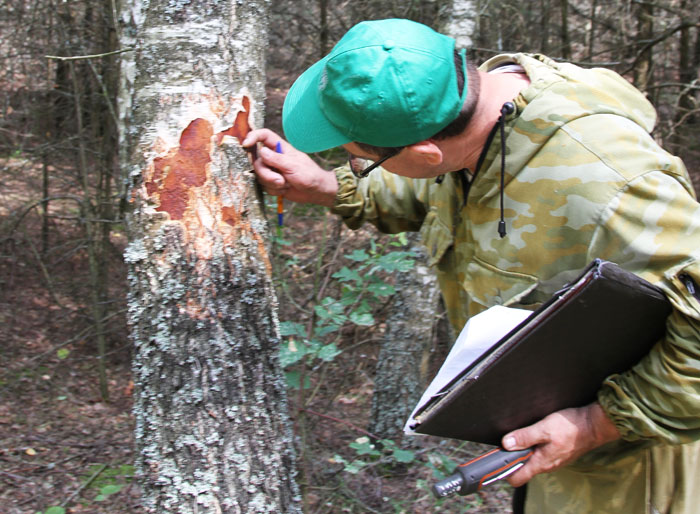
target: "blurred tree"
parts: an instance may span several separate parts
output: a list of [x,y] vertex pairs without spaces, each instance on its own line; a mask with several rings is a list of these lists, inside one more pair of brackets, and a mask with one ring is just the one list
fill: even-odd
[[[33,230],[33,213],[41,215],[40,250],[33,255],[56,305],[67,315],[90,322],[89,337],[96,342],[100,397],[108,399],[106,359],[108,351],[108,318],[114,318],[113,302],[110,297],[115,253],[111,240],[112,229],[119,216],[114,188],[116,161],[116,124],[115,107],[118,72],[117,57],[113,52],[117,45],[114,0],[62,2],[47,0],[29,3],[21,0],[8,0],[6,9],[0,11],[0,23],[7,38],[1,48],[6,65],[0,73],[2,108],[0,127],[0,150],[22,158],[29,170],[28,177],[33,177],[32,168],[40,163],[42,173],[40,187],[30,188],[34,194],[27,204],[13,213],[6,237],[14,238],[22,225]],[[57,277],[52,274],[53,266],[73,253],[87,256],[87,266],[74,276]],[[52,230],[61,219],[63,230]],[[27,246],[33,248],[34,242],[26,239]],[[73,301],[60,300],[71,295]]]
[[124,59],[121,101],[124,130],[122,165],[129,182],[133,210],[128,216],[130,242],[124,257],[129,265],[129,317],[136,354],[134,359],[136,436],[143,502],[149,513],[299,512],[292,434],[287,411],[287,398],[278,358],[279,329],[266,240],[266,226],[247,155],[237,143],[253,123],[261,126],[268,4],[263,0],[179,2],[128,0],[123,7],[123,45],[139,47],[130,59]]
[[[379,351],[375,379],[375,389],[372,399],[370,420],[368,430],[378,436],[385,438],[400,438],[405,423],[432,377],[433,370],[429,367],[431,350],[438,344],[448,348],[454,340],[440,305],[440,294],[435,273],[428,265],[427,253],[421,248],[418,235],[414,233],[408,235],[407,249],[411,249],[417,256],[415,269],[411,272],[399,274],[396,279],[396,291],[386,321],[387,329]],[[452,0],[442,4],[438,29],[456,39],[458,48],[470,47],[476,15],[473,0]],[[438,323],[443,324],[438,331]],[[435,336],[440,333],[441,339]]]

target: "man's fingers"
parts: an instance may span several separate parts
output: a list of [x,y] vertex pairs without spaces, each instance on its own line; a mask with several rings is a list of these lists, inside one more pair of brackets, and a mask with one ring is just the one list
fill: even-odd
[[268,166],[262,159],[258,158],[254,164],[255,171],[258,180],[265,190],[272,190],[279,189],[287,185],[284,176],[277,170]]
[[537,474],[535,466],[531,462],[534,454],[527,463],[515,472],[508,476],[507,479],[508,483],[514,487],[519,487],[525,484]]
[[265,147],[274,148],[277,142],[281,140],[280,136],[271,130],[266,128],[263,128],[250,131],[241,143],[243,147],[249,147],[261,142]]
[[263,160],[266,165],[281,172],[287,170],[288,166],[287,167],[286,162],[290,158],[283,153],[279,153],[266,147],[262,147],[259,153],[260,156]]

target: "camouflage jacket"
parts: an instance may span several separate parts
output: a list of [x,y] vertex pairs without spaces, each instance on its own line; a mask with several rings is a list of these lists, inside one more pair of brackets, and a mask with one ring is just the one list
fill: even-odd
[[527,512],[692,512],[693,471],[700,454],[700,386],[700,292],[693,289],[700,281],[700,209],[683,163],[659,147],[650,135],[656,114],[644,96],[618,75],[605,69],[586,70],[569,64],[558,64],[542,56],[515,54],[494,57],[482,66],[485,71],[505,62],[516,62],[524,68],[532,83],[513,100],[517,111],[507,116],[504,202],[507,236],[499,238],[501,145],[498,133],[492,141],[481,169],[473,179],[462,171],[449,174],[442,181],[398,177],[383,170],[357,182],[345,168],[336,171],[340,187],[333,210],[353,229],[368,220],[384,232],[420,231],[439,280],[452,324],[458,331],[470,316],[496,304],[534,309],[596,257],[615,262],[662,288],[675,308],[667,323],[667,335],[632,370],[609,377],[602,385],[597,398],[624,438],[591,452],[562,470],[533,478],[529,487]]

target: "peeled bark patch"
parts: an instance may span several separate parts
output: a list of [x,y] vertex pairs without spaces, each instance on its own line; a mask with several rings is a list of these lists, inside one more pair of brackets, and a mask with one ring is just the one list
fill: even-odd
[[204,119],[194,119],[181,134],[179,147],[170,151],[167,156],[154,159],[153,164],[154,170],[152,180],[145,184],[148,194],[152,198],[157,197],[159,204],[156,211],[167,212],[172,220],[180,220],[189,204],[189,192],[192,187],[203,186],[207,178],[207,167],[210,162],[211,142],[213,131],[211,124]]

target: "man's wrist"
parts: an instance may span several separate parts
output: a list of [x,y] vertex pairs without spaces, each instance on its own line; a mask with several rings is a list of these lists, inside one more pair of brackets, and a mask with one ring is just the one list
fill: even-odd
[[324,170],[322,174],[319,175],[319,179],[316,186],[316,193],[312,202],[327,207],[331,207],[334,205],[339,186],[334,172]]
[[591,431],[593,435],[594,447],[595,448],[616,440],[621,437],[620,433],[615,425],[605,412],[598,402],[594,402],[587,407],[590,426]]

